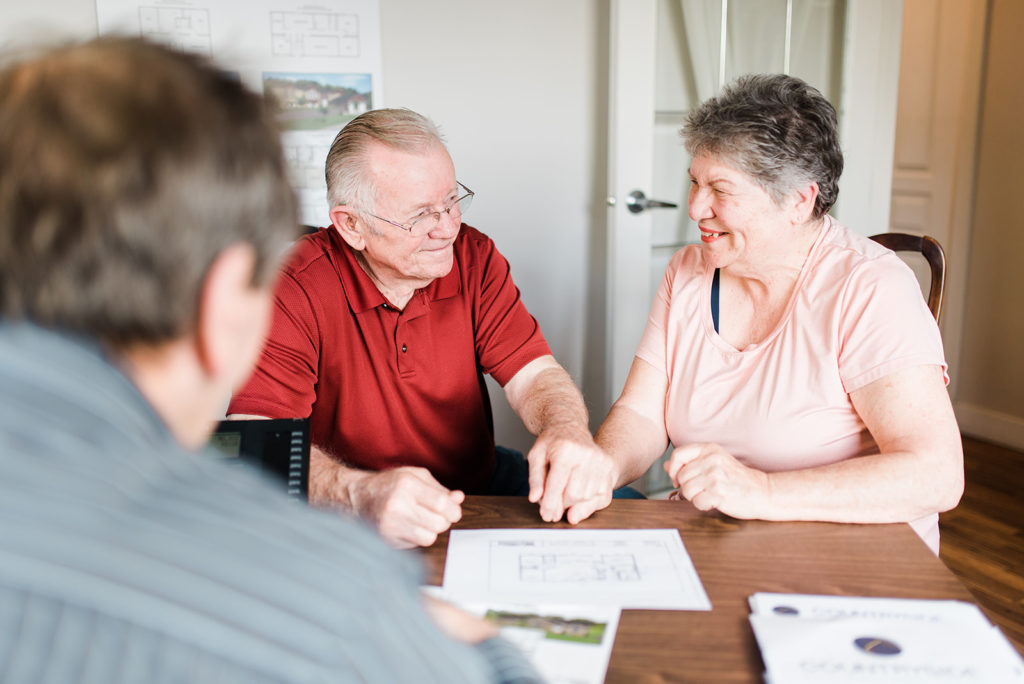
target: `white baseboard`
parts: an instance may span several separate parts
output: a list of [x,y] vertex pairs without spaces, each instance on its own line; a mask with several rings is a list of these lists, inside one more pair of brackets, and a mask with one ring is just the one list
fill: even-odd
[[1024,451],[1024,418],[1019,417],[995,411],[966,402],[956,402],[954,408],[961,433],[967,435],[1006,446],[1019,451]]

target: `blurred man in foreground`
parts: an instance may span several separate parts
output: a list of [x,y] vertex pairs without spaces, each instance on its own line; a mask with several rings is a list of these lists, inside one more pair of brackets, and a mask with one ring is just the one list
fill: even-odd
[[442,604],[421,605],[416,565],[349,520],[297,506],[259,478],[196,455],[205,445],[213,418],[252,369],[269,322],[273,274],[296,225],[295,199],[287,184],[277,132],[260,98],[202,60],[134,39],[103,39],[57,50],[0,72],[0,642],[0,670],[13,681],[245,681],[533,681],[532,668],[485,623]]

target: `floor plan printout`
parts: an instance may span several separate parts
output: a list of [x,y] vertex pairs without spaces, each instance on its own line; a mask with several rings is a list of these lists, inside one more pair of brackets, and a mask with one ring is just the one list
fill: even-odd
[[95,0],[99,33],[133,35],[212,58],[219,66],[253,90],[268,95],[278,108],[290,178],[300,201],[302,223],[320,227],[329,223],[324,166],[328,149],[339,129],[360,113],[382,106],[379,1],[373,0],[251,0]]
[[483,530],[454,530],[450,533],[444,577],[444,593],[463,601],[518,603],[551,603],[612,606],[634,609],[711,610],[711,605],[677,530],[673,529],[544,530],[532,529],[487,529]]

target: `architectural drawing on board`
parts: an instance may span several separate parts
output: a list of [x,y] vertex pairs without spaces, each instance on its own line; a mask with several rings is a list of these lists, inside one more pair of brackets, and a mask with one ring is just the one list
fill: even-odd
[[286,160],[289,168],[290,178],[295,188],[316,188],[324,182],[325,150],[323,146],[296,141],[291,144],[285,144],[284,149]]
[[562,582],[638,582],[641,578],[640,570],[635,556],[630,553],[613,554],[591,553],[528,553],[520,556],[519,560],[520,578],[523,582],[557,583]]
[[139,31],[141,35],[177,49],[209,56],[213,55],[209,10],[205,8],[138,6]]
[[270,16],[270,24],[272,53],[275,57],[358,58],[360,54],[359,19],[357,14],[334,13],[325,11],[271,11]]
[[381,71],[379,0],[245,0],[95,0],[99,34],[137,34],[166,45],[212,58],[224,71],[233,73],[247,88],[273,95],[281,106],[282,137],[294,186],[300,201],[301,223],[322,226],[329,221],[324,172],[327,151],[339,129],[361,112],[383,105],[380,99]]

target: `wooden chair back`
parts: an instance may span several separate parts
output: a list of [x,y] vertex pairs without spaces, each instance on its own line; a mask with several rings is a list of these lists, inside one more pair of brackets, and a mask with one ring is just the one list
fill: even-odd
[[871,239],[896,252],[913,252],[920,253],[928,263],[931,276],[931,282],[927,302],[929,308],[935,319],[939,322],[944,288],[945,262],[944,252],[939,242],[930,236],[922,236],[903,233],[884,233],[871,236]]

